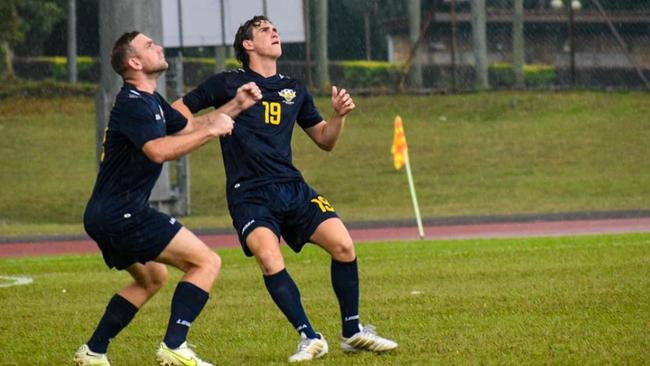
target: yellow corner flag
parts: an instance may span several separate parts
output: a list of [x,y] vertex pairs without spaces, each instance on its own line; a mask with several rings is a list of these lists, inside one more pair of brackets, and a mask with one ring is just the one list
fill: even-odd
[[394,167],[399,170],[404,166],[406,166],[406,174],[408,179],[409,187],[413,204],[420,238],[423,239],[425,234],[423,227],[418,204],[408,156],[408,149],[404,130],[401,117],[396,115],[394,122],[394,137],[391,149],[394,159]]
[[400,116],[396,116],[394,122],[394,136],[393,143],[391,149],[391,153],[393,154],[394,162],[395,169],[401,169],[405,164],[407,157],[407,146],[406,139],[401,118]]

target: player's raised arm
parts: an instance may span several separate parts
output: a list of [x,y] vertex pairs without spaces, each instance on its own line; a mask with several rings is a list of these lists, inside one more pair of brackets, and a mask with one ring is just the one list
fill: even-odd
[[207,123],[209,119],[220,114],[224,114],[234,118],[238,116],[242,112],[253,106],[258,101],[262,98],[262,93],[258,86],[253,82],[249,82],[239,87],[234,98],[215,110],[201,116],[194,116],[189,108],[181,98],[172,103],[172,107],[176,109],[188,119],[188,127],[180,133],[186,133],[192,131],[198,125],[203,125]]
[[181,133],[167,136],[148,141],[142,147],[143,152],[152,161],[160,164],[164,162],[177,159],[201,146],[214,138],[231,133],[235,122],[227,114],[211,112],[203,117],[203,122],[193,130],[186,133]]
[[333,109],[333,113],[329,121],[323,121],[310,128],[306,129],[306,131],[312,140],[323,150],[330,151],[333,149],[340,137],[346,117],[355,107],[353,99],[345,89],[338,90],[336,86],[332,86],[332,94],[331,98]]

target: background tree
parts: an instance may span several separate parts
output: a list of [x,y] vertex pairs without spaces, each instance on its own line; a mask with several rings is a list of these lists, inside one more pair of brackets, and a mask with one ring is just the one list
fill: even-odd
[[60,6],[56,1],[40,0],[21,0],[15,2],[17,12],[20,19],[20,32],[25,35],[23,41],[17,44],[15,48],[15,54],[25,56],[38,56],[43,55],[43,50],[45,42],[54,28],[54,25],[61,21],[65,22],[65,8]]
[[22,35],[19,30],[19,18],[15,7],[14,0],[3,0],[0,4],[0,19],[3,19],[0,23],[0,80],[14,79],[14,75],[12,63],[13,59],[13,46],[22,39]]

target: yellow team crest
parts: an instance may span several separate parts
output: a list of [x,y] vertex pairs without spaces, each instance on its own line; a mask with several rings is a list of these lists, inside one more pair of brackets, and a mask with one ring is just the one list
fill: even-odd
[[278,92],[278,94],[282,97],[284,98],[284,103],[290,105],[294,103],[293,100],[294,100],[296,96],[296,92],[292,89],[284,89]]

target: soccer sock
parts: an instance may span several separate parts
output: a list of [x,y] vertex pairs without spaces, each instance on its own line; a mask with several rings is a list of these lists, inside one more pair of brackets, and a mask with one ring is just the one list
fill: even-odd
[[359,286],[357,258],[350,262],[339,262],[333,259],[331,263],[331,279],[333,288],[339,302],[341,312],[342,324],[342,335],[346,338],[350,337],[359,331]]
[[97,353],[106,353],[110,341],[124,328],[128,325],[138,311],[138,308],[120,295],[115,294],[108,303],[105,312],[93,334],[87,344],[90,350]]
[[315,332],[308,320],[301,303],[299,291],[295,283],[285,268],[281,271],[275,274],[263,277],[267,289],[275,303],[298,332],[305,334],[307,338],[321,338]]
[[164,339],[165,344],[170,348],[178,348],[182,343],[186,341],[187,334],[191,325],[205,305],[210,295],[200,288],[189,282],[181,281],[176,288],[172,299],[170,319]]

